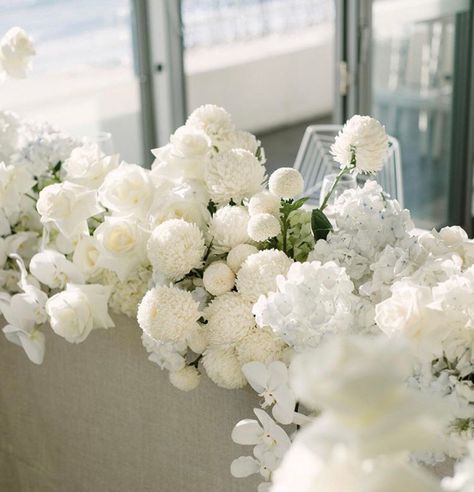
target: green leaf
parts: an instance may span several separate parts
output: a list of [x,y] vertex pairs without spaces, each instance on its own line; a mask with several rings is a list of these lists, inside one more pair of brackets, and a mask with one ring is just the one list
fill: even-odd
[[319,209],[313,209],[311,217],[311,225],[315,241],[317,241],[320,239],[326,239],[330,231],[332,231],[332,226],[329,220],[325,214]]
[[311,197],[303,197],[299,199],[292,203],[292,209],[293,211],[298,209],[302,207],[309,199]]

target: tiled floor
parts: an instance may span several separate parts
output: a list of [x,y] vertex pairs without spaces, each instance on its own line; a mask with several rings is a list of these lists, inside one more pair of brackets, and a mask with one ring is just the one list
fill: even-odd
[[267,132],[258,136],[261,141],[266,153],[267,161],[267,169],[269,174],[276,169],[283,166],[292,167],[306,127],[313,124],[323,124],[331,122],[331,116],[329,116],[316,120],[312,120],[303,122],[283,128]]

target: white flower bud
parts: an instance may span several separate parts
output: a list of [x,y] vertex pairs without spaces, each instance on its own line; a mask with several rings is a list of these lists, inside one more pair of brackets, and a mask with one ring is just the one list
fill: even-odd
[[279,197],[286,199],[290,199],[294,198],[302,193],[304,188],[304,182],[300,172],[293,168],[284,167],[277,170],[270,176],[269,185],[270,192]]
[[266,190],[265,190],[254,195],[250,200],[248,205],[248,209],[250,216],[262,213],[268,213],[274,215],[278,215],[280,207],[280,201],[278,197],[272,193]]
[[234,273],[226,263],[222,261],[218,261],[209,265],[204,272],[203,279],[204,286],[209,293],[216,296],[221,295],[229,291],[234,287],[235,279]]
[[278,219],[273,215],[266,213],[261,213],[251,217],[248,224],[248,233],[250,238],[258,242],[263,241],[276,236],[280,233],[281,229],[280,223]]

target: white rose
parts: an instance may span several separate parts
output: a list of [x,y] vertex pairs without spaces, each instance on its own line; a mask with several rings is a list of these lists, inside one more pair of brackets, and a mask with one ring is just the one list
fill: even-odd
[[30,65],[30,59],[36,53],[31,39],[24,30],[18,27],[13,27],[6,33],[0,41],[0,67],[10,76],[16,78],[25,78]]
[[211,140],[204,132],[185,126],[181,126],[170,138],[170,144],[152,151],[156,158],[152,168],[152,173],[176,179],[182,178],[202,180],[204,173],[204,166],[210,154],[211,148]]
[[69,282],[82,283],[84,280],[83,276],[79,269],[62,254],[53,250],[45,250],[33,256],[30,263],[30,268],[31,274],[44,284],[53,289],[62,288]]
[[82,236],[77,244],[73,254],[73,264],[88,278],[89,278],[96,274],[99,270],[98,261],[100,255],[99,244],[95,238],[88,236]]
[[85,340],[93,328],[108,328],[115,325],[108,314],[107,304],[110,293],[106,287],[99,285],[80,285],[68,284],[65,291],[59,293],[51,297],[46,304],[46,311],[48,315],[51,327],[56,334],[64,338],[71,343],[80,343]]
[[100,254],[97,265],[111,270],[115,272],[121,281],[126,280],[130,273],[140,265],[146,261],[146,250],[147,232],[140,228],[133,218],[111,217],[106,217],[104,222],[95,230],[94,236],[99,244]]
[[119,166],[119,155],[106,156],[99,148],[97,144],[92,144],[75,148],[71,153],[70,157],[65,161],[62,167],[64,171],[67,180],[87,187],[97,189],[103,182],[107,174]]
[[141,218],[145,216],[151,205],[154,192],[153,184],[150,178],[149,171],[144,169],[138,165],[122,162],[119,167],[108,174],[98,191],[98,195],[100,203],[117,215],[131,215]]
[[71,238],[84,232],[88,232],[87,219],[104,211],[97,202],[96,192],[85,187],[67,182],[63,183],[57,183],[46,187],[40,192],[37,204],[37,209],[40,215],[42,223],[54,223],[61,233],[66,237]]
[[210,219],[210,214],[208,208],[209,196],[203,185],[196,182],[190,183],[182,182],[169,189],[165,189],[161,192],[156,193],[155,200],[149,214],[148,224],[151,230],[168,219],[182,219],[195,224],[205,230]]

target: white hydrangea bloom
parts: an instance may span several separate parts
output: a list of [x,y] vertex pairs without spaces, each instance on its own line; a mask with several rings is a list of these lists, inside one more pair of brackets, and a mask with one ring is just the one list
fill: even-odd
[[239,244],[230,250],[227,256],[227,261],[226,259],[228,265],[234,273],[237,273],[243,263],[249,256],[258,252],[258,250],[255,246],[248,244]]
[[273,215],[268,213],[259,213],[261,214],[256,214],[250,217],[248,224],[248,233],[250,238],[255,241],[260,242],[277,236],[281,231],[280,220]]
[[7,164],[16,147],[18,141],[19,121],[18,117],[15,113],[8,111],[0,110],[0,162],[4,160]]
[[241,370],[241,366],[234,348],[215,348],[208,348],[204,354],[202,362],[207,374],[212,381],[219,386],[226,389],[236,389],[244,387],[247,383],[246,379]]
[[272,249],[261,251],[248,257],[242,265],[237,275],[236,285],[239,292],[243,297],[251,302],[256,302],[259,296],[275,290],[277,286],[277,278],[280,274],[285,276],[293,262],[286,254],[279,250]]
[[218,254],[227,252],[238,245],[250,241],[247,230],[249,218],[248,212],[246,208],[241,206],[232,206],[228,205],[219,209],[213,216],[209,225],[209,234],[212,241],[213,250]]
[[238,292],[228,292],[215,298],[207,307],[203,313],[208,322],[206,326],[208,339],[211,346],[228,346],[236,343],[246,336],[255,325],[255,321],[252,312],[252,304],[244,299]]
[[261,190],[265,179],[265,168],[251,152],[241,149],[232,149],[217,155],[217,156],[206,163],[205,174],[205,180],[211,199],[217,204],[224,205],[228,203],[232,200],[239,205],[245,198],[249,198]]
[[298,196],[303,192],[304,186],[304,181],[299,171],[293,168],[283,167],[273,172],[269,180],[269,191],[278,197],[285,199],[292,199]]
[[164,342],[176,342],[185,341],[195,327],[201,315],[198,304],[189,292],[173,287],[161,286],[153,288],[146,293],[138,308],[137,318],[139,325],[143,331],[156,340]]
[[254,306],[253,311],[259,326],[268,326],[279,336],[289,344],[298,350],[302,350],[306,347],[314,347],[318,345],[322,337],[329,333],[343,333],[353,328],[354,312],[357,299],[352,292],[354,287],[344,269],[331,262],[323,264],[319,262],[295,263],[289,268],[286,278],[282,276],[278,277],[276,281],[277,291],[261,297]]
[[356,170],[365,173],[375,173],[382,169],[388,148],[388,138],[384,127],[373,117],[356,115],[348,120],[336,138],[334,143],[331,148],[331,152],[337,162],[345,167],[351,165],[354,158],[356,166]]
[[155,271],[174,281],[180,279],[194,268],[200,268],[206,251],[206,247],[203,235],[200,229],[193,223],[189,223],[182,219],[172,219],[164,222],[155,228],[147,244],[148,257]]
[[205,289],[212,295],[216,296],[221,295],[229,291],[234,287],[235,279],[235,275],[228,265],[223,261],[217,261],[210,264],[205,270],[203,276],[203,281]]

